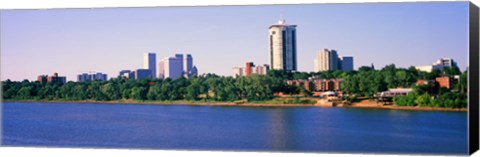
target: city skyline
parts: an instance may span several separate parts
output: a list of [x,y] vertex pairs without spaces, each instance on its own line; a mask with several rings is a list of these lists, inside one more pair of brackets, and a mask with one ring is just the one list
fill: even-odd
[[[204,7],[117,8],[107,9],[3,10],[1,18],[1,56],[2,80],[9,79],[19,81],[24,79],[35,80],[38,75],[58,72],[74,82],[77,74],[89,71],[100,71],[112,76],[118,76],[118,71],[125,69],[132,69],[143,66],[141,55],[148,52],[156,52],[161,59],[177,52],[189,52],[196,57],[196,62],[202,73],[214,73],[231,77],[231,67],[242,65],[247,60],[257,63],[268,63],[268,27],[276,23],[282,14],[289,24],[298,25],[297,36],[297,51],[298,71],[314,71],[312,59],[317,52],[325,48],[333,48],[345,55],[355,57],[355,69],[361,66],[367,66],[373,63],[377,69],[392,63],[400,67],[427,65],[440,58],[451,58],[458,62],[459,67],[463,71],[467,65],[468,50],[467,7],[468,3],[434,2],[436,3],[404,3],[281,5]],[[241,28],[232,32],[233,28]],[[333,14],[337,15],[333,17],[327,16]]]

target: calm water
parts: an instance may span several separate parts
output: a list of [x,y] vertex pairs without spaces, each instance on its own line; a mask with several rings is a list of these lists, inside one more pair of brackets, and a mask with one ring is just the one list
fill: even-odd
[[182,106],[107,104],[53,103],[36,103],[8,102],[3,104],[3,135],[2,144],[12,146],[91,147],[126,148],[183,149],[210,150],[284,151],[317,152],[348,152],[438,154],[467,154],[467,112],[441,112],[399,111],[376,109],[338,108],[326,108],[306,107],[288,108],[270,107],[266,108],[244,107]]

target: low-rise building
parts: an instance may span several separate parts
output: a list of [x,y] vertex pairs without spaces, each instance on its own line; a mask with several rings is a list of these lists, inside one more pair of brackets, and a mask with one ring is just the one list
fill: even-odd
[[457,67],[457,65],[455,61],[453,59],[449,58],[441,58],[435,62],[431,65],[421,66],[415,66],[416,69],[420,71],[428,72],[432,72],[434,70],[438,70],[443,71],[444,67]]
[[448,89],[451,89],[453,86],[453,82],[454,82],[453,78],[452,78],[448,76],[441,76],[443,77],[438,77],[435,79],[436,83],[437,81],[440,87],[444,87]]
[[301,87],[309,91],[341,91],[341,84],[342,80],[340,79],[328,79],[314,78],[310,78],[307,80],[287,80],[287,84],[289,85],[293,85]]
[[151,76],[152,74],[150,69],[137,69],[134,74],[136,80],[151,78],[153,77]]
[[107,76],[107,74],[99,73],[91,74],[84,73],[77,75],[77,81],[80,82],[90,81],[94,80],[105,81],[108,79]]
[[66,83],[66,77],[64,76],[58,76],[58,73],[54,73],[53,76],[43,75],[38,76],[38,78],[37,78],[40,83]]
[[248,77],[252,75],[253,74],[262,75],[266,75],[270,67],[266,64],[260,65],[256,65],[252,62],[247,62],[245,67],[234,67],[233,70],[233,77],[237,77],[246,76]]

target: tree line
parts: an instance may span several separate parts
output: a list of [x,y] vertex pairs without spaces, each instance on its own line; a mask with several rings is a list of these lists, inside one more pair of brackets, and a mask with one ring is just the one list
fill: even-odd
[[[269,100],[273,99],[275,93],[280,92],[287,94],[303,94],[307,96],[311,93],[303,88],[286,84],[286,80],[308,79],[313,76],[326,79],[335,78],[342,79],[341,88],[342,92],[352,95],[369,97],[373,97],[375,93],[381,92],[391,88],[403,87],[416,89],[407,96],[395,98],[394,101],[397,105],[408,106],[466,107],[467,77],[467,71],[462,73],[457,67],[446,67],[443,71],[435,70],[431,72],[418,71],[414,67],[406,68],[397,68],[393,63],[379,70],[366,66],[360,67],[359,70],[346,72],[342,71],[309,72],[290,72],[275,70],[270,70],[267,75],[253,75],[249,77],[240,77],[236,78],[220,76],[213,74],[186,79],[182,77],[178,79],[148,79],[136,80],[119,77],[106,81],[68,82],[63,84],[40,83],[36,81],[25,80],[20,82],[7,80],[2,82],[3,92],[3,100],[91,100],[103,101],[129,99],[137,100],[170,101],[180,100],[203,101],[235,101],[239,100],[256,101]],[[436,85],[424,85],[416,86],[415,82],[420,79],[433,80],[441,75],[448,76],[461,75],[458,83],[451,89],[440,88]]]
[[233,101],[244,99],[251,101],[266,100],[272,99],[275,92],[296,93],[300,91],[298,87],[286,85],[282,79],[269,76],[255,75],[248,77],[241,77],[237,78],[229,77],[222,77],[212,74],[208,74],[207,76],[195,77],[187,79],[183,77],[173,80],[168,78],[163,80],[161,79],[148,79],[136,80],[120,77],[111,79],[107,81],[98,81],[74,82],[70,81],[64,84],[52,83],[41,83],[37,81],[31,81],[26,80],[18,82],[8,80],[2,81],[3,93],[3,99],[10,100],[75,100],[92,100],[103,101],[127,99],[142,100],[159,100],[163,101],[186,100]]

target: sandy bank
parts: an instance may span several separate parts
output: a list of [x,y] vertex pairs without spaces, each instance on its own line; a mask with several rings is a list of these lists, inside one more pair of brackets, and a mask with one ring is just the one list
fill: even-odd
[[[396,106],[393,104],[382,105],[382,104],[367,100],[363,100],[359,102],[352,103],[351,105],[338,104],[334,106],[330,104],[319,103],[315,104],[279,104],[257,103],[249,103],[237,104],[234,102],[202,102],[198,101],[194,102],[190,101],[144,101],[128,100],[106,101],[85,100],[77,101],[51,100],[24,100],[20,101],[12,100],[8,100],[4,102],[47,102],[60,103],[64,102],[71,103],[86,103],[109,104],[141,104],[164,105],[181,105],[204,106],[229,106],[252,107],[328,107],[337,107],[360,108],[371,108],[380,109],[403,110],[407,110],[430,111],[458,111],[465,112],[468,110],[465,108],[448,108],[430,107],[408,106]],[[318,101],[321,102],[321,100]]]

